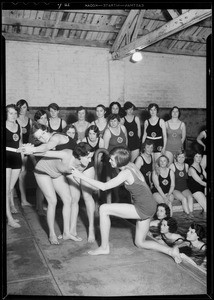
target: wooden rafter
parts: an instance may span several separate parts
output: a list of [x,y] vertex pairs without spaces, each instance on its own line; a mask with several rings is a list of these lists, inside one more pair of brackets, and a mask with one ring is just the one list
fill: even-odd
[[173,9],[167,9],[168,12],[172,18],[173,19],[179,16],[180,15],[177,10]]
[[21,18],[14,18],[2,17],[2,25],[12,25],[17,26],[17,24],[19,24],[18,26],[36,27],[43,28],[57,29],[72,30],[77,30],[101,32],[105,32],[118,33],[119,29],[116,29],[115,26],[107,25],[98,25],[84,24],[72,22],[63,21],[59,21],[60,17],[62,16],[62,12],[60,10],[59,14],[60,12],[59,20],[58,18],[56,23],[56,21],[48,20],[36,20]]
[[133,25],[134,19],[136,23],[137,21],[136,17],[139,13],[139,10],[131,10],[124,23],[120,31],[117,36],[111,49],[110,52],[113,52],[117,50],[120,46],[124,39],[126,35],[129,36],[130,36],[130,27]]
[[167,37],[187,28],[211,16],[213,11],[210,9],[197,9],[195,10],[190,10],[186,12],[178,17],[168,22],[164,25],[157,29],[147,34],[125,46],[112,53],[112,59],[120,59],[127,56],[131,55],[136,49],[139,50],[143,49]]

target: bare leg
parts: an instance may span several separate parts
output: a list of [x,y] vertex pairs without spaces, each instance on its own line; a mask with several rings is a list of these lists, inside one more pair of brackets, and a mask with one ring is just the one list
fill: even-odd
[[195,199],[200,205],[203,209],[206,214],[207,208],[207,203],[206,205],[207,200],[205,196],[202,192],[195,192],[193,195]]
[[183,194],[187,199],[187,203],[189,210],[189,211],[192,216],[193,208],[193,196],[191,192],[189,191],[191,190],[186,189],[188,190],[185,190],[182,192]]
[[187,199],[180,191],[176,190],[174,190],[173,194],[175,197],[177,199],[182,202],[182,206],[184,211],[188,216],[190,212],[189,209],[187,201]]
[[[91,243],[95,241],[95,234],[94,223],[95,207],[95,203],[93,198],[92,195],[93,190],[90,185],[83,181],[81,181],[81,186],[83,197],[83,198],[85,202],[87,213],[89,223],[88,242]],[[83,172],[86,176],[94,179],[95,175],[95,171],[93,167],[92,167]]]
[[56,236],[54,228],[55,214],[57,199],[55,191],[52,180],[48,175],[39,174],[35,173],[35,176],[37,183],[45,197],[48,203],[47,214],[47,221],[49,229],[49,240],[51,244],[59,244],[58,240]]
[[6,213],[8,221],[8,225],[12,227],[17,228],[21,227],[20,224],[17,223],[18,220],[14,219],[11,213],[10,206],[10,197],[13,196],[13,190],[16,182],[17,182],[20,171],[20,169],[14,169],[6,168]]
[[26,165],[28,157],[26,156],[24,156],[22,162],[23,163],[21,171],[19,175],[19,188],[21,196],[21,205],[24,206],[33,206],[27,201],[26,194],[26,189],[25,180],[27,172],[26,169]]
[[179,250],[178,247],[175,247],[171,248],[166,245],[159,244],[158,242],[154,241],[150,241],[146,240],[146,236],[149,230],[150,223],[150,219],[148,219],[141,221],[137,221],[136,226],[135,242],[136,246],[145,249],[150,249],[154,250],[170,255],[174,259],[176,263],[180,263],[182,260],[180,256]]

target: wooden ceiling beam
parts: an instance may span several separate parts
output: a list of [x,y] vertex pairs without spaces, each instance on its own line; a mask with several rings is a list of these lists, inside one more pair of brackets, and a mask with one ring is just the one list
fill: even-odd
[[53,38],[49,37],[34,35],[23,34],[9,33],[2,33],[2,34],[6,40],[15,41],[31,42],[40,43],[60,44],[66,45],[81,46],[95,47],[104,48],[109,48],[109,45],[106,44],[106,42],[97,41],[91,40],[87,40],[75,38],[66,38],[62,36]]
[[[128,14],[128,12],[124,10],[116,10],[112,9],[111,11],[111,9],[101,10],[80,10],[76,9],[72,10],[62,10],[60,9],[61,12],[74,13],[91,14],[108,15],[125,16],[129,15]],[[53,11],[58,11],[56,10],[50,10]]]
[[112,53],[112,59],[121,59],[125,57],[130,55],[136,51],[134,50],[140,50],[145,48],[169,36],[187,28],[211,16],[213,11],[210,9],[197,9],[195,10],[191,10],[168,22],[159,28],[147,34],[125,46]]
[[55,29],[74,30],[79,30],[88,31],[101,32],[118,33],[119,29],[118,30],[115,26],[107,25],[108,26],[102,25],[94,25],[77,23],[73,22],[61,21],[56,21],[46,20],[36,20],[21,18],[16,18],[2,17],[2,25],[8,25],[21,27],[20,26],[34,27],[45,28]]
[[[117,50],[120,46],[127,33],[128,32],[129,32],[129,29],[133,22],[133,21],[137,15],[138,13],[139,15],[139,10],[131,10],[129,13],[118,34],[111,49],[111,52],[113,52]],[[129,35],[129,33],[127,34]]]
[[177,10],[173,9],[167,9],[168,12],[172,19],[176,18],[176,17],[180,16],[180,15]]

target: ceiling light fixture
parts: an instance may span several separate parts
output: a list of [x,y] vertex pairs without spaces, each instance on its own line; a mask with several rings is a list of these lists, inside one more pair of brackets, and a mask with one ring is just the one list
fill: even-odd
[[132,61],[130,62],[138,62],[142,60],[143,59],[142,52],[138,51],[135,51],[132,55],[130,60]]

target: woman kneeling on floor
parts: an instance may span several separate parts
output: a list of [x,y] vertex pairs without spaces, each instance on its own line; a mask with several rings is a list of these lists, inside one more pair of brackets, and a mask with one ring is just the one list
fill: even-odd
[[169,255],[174,258],[176,263],[180,263],[181,259],[179,251],[177,246],[171,248],[165,245],[161,245],[155,241],[150,241],[146,240],[147,232],[148,234],[151,219],[156,210],[156,203],[148,186],[145,182],[145,180],[142,174],[134,164],[130,162],[131,156],[129,150],[123,147],[116,147],[110,151],[110,163],[113,168],[119,168],[120,172],[117,176],[105,183],[89,178],[74,168],[72,172],[73,176],[84,180],[93,186],[104,191],[115,187],[124,184],[126,189],[131,193],[133,204],[121,203],[104,204],[100,206],[100,220],[101,242],[101,246],[94,250],[87,252],[91,255],[109,254],[110,252],[109,240],[110,226],[110,216],[115,216],[123,218],[133,219],[137,220],[136,225],[135,242],[136,246],[145,249],[151,249],[159,251]]

